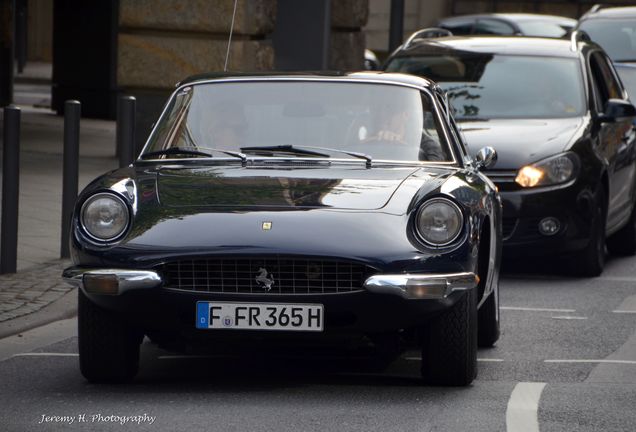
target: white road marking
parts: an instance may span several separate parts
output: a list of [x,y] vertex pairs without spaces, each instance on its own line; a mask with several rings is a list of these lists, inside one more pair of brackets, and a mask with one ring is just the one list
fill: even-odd
[[40,357],[40,356],[44,357],[48,356],[55,357],[76,357],[80,355],[76,353],[63,353],[41,352],[29,352],[27,353],[21,353],[15,354],[11,357]]
[[546,385],[545,383],[539,383],[523,382],[517,384],[513,390],[507,405],[506,418],[506,427],[508,432],[539,432],[538,413],[539,401],[543,390]]
[[58,321],[15,335],[0,339],[0,361],[11,358],[13,355],[32,351],[72,337],[77,335],[77,318],[69,319]]
[[582,363],[615,364],[623,364],[636,365],[636,361],[632,360],[623,360],[601,359],[549,359],[543,361],[546,363]]
[[633,295],[626,298],[625,299],[619,306],[616,310],[612,311],[614,313],[619,313],[636,314],[636,295]]
[[[504,362],[504,359],[490,358],[478,358],[477,361],[480,362]],[[422,357],[405,357],[402,359],[409,361],[420,361]]]
[[577,311],[573,309],[563,309],[541,308],[522,307],[504,306],[500,306],[501,311],[502,310],[525,311],[545,312],[568,313],[572,313]]
[[164,355],[156,357],[159,359],[162,360],[185,359],[205,359],[222,358],[222,356],[206,355]]
[[636,277],[622,276],[603,276],[595,278],[595,280],[605,280],[609,281],[626,282],[636,282]]
[[577,316],[565,315],[563,316],[554,316],[550,317],[553,319],[562,320],[585,320],[589,318],[582,316]]

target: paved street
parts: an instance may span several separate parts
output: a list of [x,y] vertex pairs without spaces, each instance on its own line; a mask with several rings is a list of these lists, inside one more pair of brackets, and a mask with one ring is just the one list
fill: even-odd
[[132,385],[89,385],[78,372],[75,320],[67,320],[0,341],[0,423],[6,431],[35,430],[208,430],[231,431],[309,430],[368,431],[411,430],[460,431],[503,431],[534,430],[532,422],[538,417],[538,431],[633,431],[636,420],[636,258],[612,259],[602,277],[591,279],[577,279],[554,275],[509,273],[502,279],[503,335],[496,348],[479,351],[479,377],[470,388],[445,388],[425,387],[418,385],[418,352],[407,352],[383,373],[369,372],[369,362],[330,357],[323,358],[259,355],[248,358],[202,358],[178,356],[159,350],[147,341],[143,347],[141,373]]

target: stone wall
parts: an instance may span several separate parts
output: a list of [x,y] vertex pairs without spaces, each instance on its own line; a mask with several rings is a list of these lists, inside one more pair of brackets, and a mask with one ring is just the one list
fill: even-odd
[[362,29],[367,23],[369,12],[369,0],[331,0],[331,25],[329,65],[330,69],[339,70],[355,70],[363,68],[364,58],[364,51],[366,44],[366,40],[365,35]]
[[[118,46],[118,85],[122,88],[152,88],[165,89],[172,88],[175,83],[190,75],[223,70],[233,9],[233,0],[193,0],[186,2],[178,0],[120,0],[120,26]],[[266,37],[274,28],[276,0],[239,0],[237,10],[228,67],[232,71],[259,71],[272,69],[274,56],[271,41]]]
[[[147,136],[151,125],[157,118],[164,103],[176,83],[191,75],[208,72],[223,71],[234,4],[234,0],[119,0],[119,27],[117,61],[117,82],[121,94],[131,94],[137,96],[138,112],[137,144],[139,148]],[[261,71],[274,69],[274,53],[269,36],[274,28],[276,12],[276,0],[238,0],[228,66],[229,71]]]

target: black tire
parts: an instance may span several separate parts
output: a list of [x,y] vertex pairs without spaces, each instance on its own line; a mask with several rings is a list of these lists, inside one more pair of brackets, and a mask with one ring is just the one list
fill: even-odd
[[572,270],[577,276],[592,277],[599,276],[603,271],[605,263],[605,247],[606,203],[604,190],[600,189],[597,193],[595,212],[591,225],[590,239],[586,248],[573,255]]
[[607,247],[609,252],[614,255],[623,256],[632,256],[636,254],[636,204],[632,210],[628,223],[617,232],[607,239]]
[[[488,296],[478,310],[478,347],[493,347],[500,335],[499,308],[499,299],[498,284],[496,283],[494,289]],[[482,234],[479,249],[479,256],[477,272],[479,276],[479,283],[477,291],[481,297],[486,291],[488,280],[490,253],[489,244],[486,240],[489,234],[489,229]]]
[[426,384],[445,386],[467,386],[474,380],[477,374],[477,323],[476,290],[472,289],[465,294],[455,305],[438,316],[423,329],[421,375]]
[[82,375],[91,382],[125,382],[131,380],[137,373],[139,365],[139,349],[143,334],[132,328],[116,315],[92,303],[80,289],[78,301],[78,337],[80,368]]
[[496,290],[491,292],[478,311],[478,346],[485,348],[493,347],[498,340],[500,335],[500,329],[498,293]]

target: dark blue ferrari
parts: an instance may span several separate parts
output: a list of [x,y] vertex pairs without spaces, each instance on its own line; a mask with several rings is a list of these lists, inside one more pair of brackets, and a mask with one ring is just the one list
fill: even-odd
[[487,147],[470,159],[439,87],[425,79],[401,74],[355,73],[339,75],[197,76],[183,82],[175,90],[137,160],[131,166],[99,176],[79,196],[72,221],[71,242],[73,265],[63,273],[66,280],[79,286],[79,345],[81,373],[90,381],[121,381],[133,378],[139,368],[139,348],[144,335],[168,350],[188,350],[267,342],[294,345],[361,339],[382,348],[422,347],[422,375],[425,383],[441,385],[469,385],[477,374],[476,346],[492,346],[499,337],[498,287],[501,240],[501,205],[495,186],[479,171],[497,161],[495,151]]

